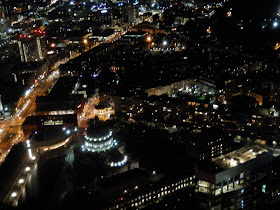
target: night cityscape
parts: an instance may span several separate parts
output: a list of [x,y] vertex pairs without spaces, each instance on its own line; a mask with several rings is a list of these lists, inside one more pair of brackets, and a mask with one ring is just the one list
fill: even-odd
[[53,210],[76,209],[86,210],[139,209],[168,209],[230,210],[237,209],[280,210],[280,0],[261,1],[257,0],[71,0],[0,0],[0,210]]

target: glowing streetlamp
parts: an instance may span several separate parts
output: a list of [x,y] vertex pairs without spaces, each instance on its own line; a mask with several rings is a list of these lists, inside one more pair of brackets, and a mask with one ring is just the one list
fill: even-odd
[[211,34],[211,27],[209,26],[206,31],[208,34]]
[[54,43],[52,43],[51,46],[53,48],[57,45]]
[[164,40],[163,43],[164,47],[165,46],[167,45],[167,41]]
[[85,38],[83,41],[84,44],[87,44],[88,42],[87,38],[86,40]]
[[276,20],[273,24],[273,26],[275,29],[278,25],[278,22]]
[[18,193],[14,192],[11,194],[11,198],[12,196],[13,198],[17,196],[17,194]]
[[152,41],[152,37],[150,36],[149,35],[146,39],[147,42],[151,42]]

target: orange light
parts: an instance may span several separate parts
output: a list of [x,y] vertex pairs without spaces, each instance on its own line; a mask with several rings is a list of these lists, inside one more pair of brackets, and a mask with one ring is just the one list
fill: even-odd
[[206,31],[208,34],[211,34],[211,27],[209,26]]
[[146,38],[147,42],[151,42],[152,41],[152,37],[150,36],[149,36]]

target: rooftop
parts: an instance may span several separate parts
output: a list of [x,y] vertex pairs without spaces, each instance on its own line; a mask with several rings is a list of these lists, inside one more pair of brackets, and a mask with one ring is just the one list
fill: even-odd
[[49,121],[55,122],[53,121],[58,121],[62,120],[63,122],[63,124],[72,123],[77,123],[77,114],[69,114],[65,115],[42,115],[32,116],[28,116],[22,125],[25,125],[36,124],[40,125],[46,121],[51,122]]
[[48,96],[53,97],[60,98],[58,97],[63,97],[70,95],[72,90],[75,86],[78,80],[78,77],[68,76],[64,76],[66,77],[60,77],[58,81],[57,81],[55,85],[52,89]]
[[251,160],[255,159],[257,156],[263,154],[261,153],[266,153],[269,151],[257,145],[253,145],[255,146],[245,147],[244,147],[238,150],[236,150],[232,152],[218,157],[212,160],[213,163],[224,169],[227,169],[232,168],[240,164],[242,164]]
[[44,127],[38,131],[36,135],[34,135],[33,140],[35,141],[37,146],[47,146],[59,143],[63,141],[69,137],[70,136],[65,133],[67,132],[63,130],[61,126],[46,126]]
[[128,32],[124,35],[122,36],[127,37],[143,37],[148,34],[146,33],[148,32],[137,32],[132,31]]
[[88,127],[86,135],[91,138],[102,138],[108,135],[111,135],[111,133],[109,129],[105,126],[101,125],[94,125],[89,127]]

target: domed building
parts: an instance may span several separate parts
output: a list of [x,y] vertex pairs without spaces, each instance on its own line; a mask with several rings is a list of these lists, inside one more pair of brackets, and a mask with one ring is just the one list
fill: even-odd
[[106,161],[108,166],[113,167],[120,167],[125,165],[127,161],[127,156],[122,154],[119,150],[114,150],[114,152],[113,150],[109,156]]
[[[89,167],[100,165],[98,167],[105,172],[104,176],[110,176],[130,170],[134,168],[140,167],[138,161],[130,160],[127,155],[125,149],[125,143],[119,143],[115,140],[113,136],[113,132],[106,126],[102,123],[100,123],[97,117],[89,123],[89,126],[85,134],[83,139],[83,143],[81,149],[81,156],[80,163],[86,161]],[[104,167],[107,169],[104,171]]]
[[113,139],[112,131],[110,131],[107,127],[98,125],[94,125],[89,127],[84,137],[84,144],[82,148],[84,152],[85,151],[96,153],[105,152],[109,150],[115,145],[117,144],[116,140]]

